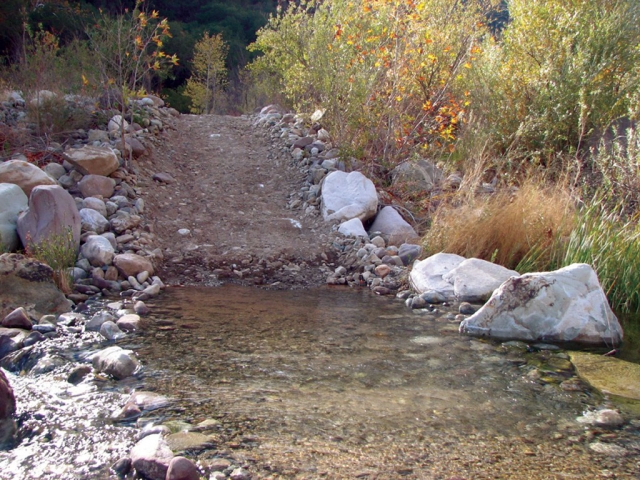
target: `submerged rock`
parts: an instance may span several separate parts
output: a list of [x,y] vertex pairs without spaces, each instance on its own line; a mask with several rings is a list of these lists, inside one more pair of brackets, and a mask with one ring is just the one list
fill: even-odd
[[130,455],[133,467],[142,476],[150,480],[165,480],[170,462],[174,456],[171,450],[160,434],[153,434],[145,437],[136,444],[133,448]]
[[588,264],[575,264],[553,272],[526,274],[520,277],[512,277],[501,285],[494,293],[489,301],[476,313],[461,323],[460,332],[477,336],[487,336],[502,339],[519,339],[527,341],[560,342],[572,342],[590,345],[603,345],[615,346],[621,343],[623,335],[619,322],[611,310],[594,270]]
[[579,376],[595,388],[605,393],[636,400],[640,400],[640,365],[611,357],[575,351],[570,353],[571,361],[575,367]]
[[16,426],[14,416],[16,409],[16,400],[12,389],[6,376],[0,368],[0,447],[10,444],[16,431]]
[[92,358],[92,363],[95,370],[112,376],[118,381],[129,376],[135,372],[139,365],[134,356],[132,351],[123,349],[117,346],[112,346],[96,353]]

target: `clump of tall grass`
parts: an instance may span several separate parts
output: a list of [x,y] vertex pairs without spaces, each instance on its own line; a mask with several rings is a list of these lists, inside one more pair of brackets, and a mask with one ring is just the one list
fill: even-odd
[[640,212],[627,219],[623,215],[624,206],[620,206],[617,211],[608,211],[601,196],[596,196],[589,206],[585,206],[577,215],[576,224],[565,244],[560,247],[561,254],[558,259],[559,267],[575,263],[586,263],[593,266],[612,307],[617,311],[623,313],[634,313],[640,311],[640,227],[638,223]]
[[[461,255],[489,260],[513,269],[517,267],[523,259],[528,258],[530,268],[547,265],[552,261],[553,248],[557,238],[562,238],[571,232],[573,217],[573,203],[567,190],[557,187],[546,187],[529,179],[516,191],[506,191],[486,197],[469,195],[461,205],[456,206],[454,202],[445,204],[439,208],[433,218],[431,227],[424,239],[425,248],[428,254],[444,251]],[[537,251],[535,262],[531,257],[531,251]]]
[[50,266],[53,271],[54,284],[64,293],[70,293],[72,290],[73,280],[71,269],[75,264],[77,257],[77,247],[71,229],[67,229],[64,233],[51,235],[37,244],[27,241],[27,245],[26,249],[28,255]]

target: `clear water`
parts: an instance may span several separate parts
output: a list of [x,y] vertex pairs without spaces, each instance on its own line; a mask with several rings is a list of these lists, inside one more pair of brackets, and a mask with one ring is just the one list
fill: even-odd
[[[638,472],[639,437],[632,413],[624,412],[631,424],[620,432],[593,432],[575,421],[584,411],[608,404],[605,400],[575,378],[565,352],[554,350],[528,352],[520,345],[508,346],[460,336],[453,312],[441,311],[437,315],[411,312],[400,302],[354,290],[266,291],[228,286],[217,288],[170,289],[155,305],[148,327],[135,346],[145,366],[144,388],[168,395],[174,400],[172,409],[155,414],[157,423],[178,419],[194,426],[207,419],[217,420],[208,432],[216,447],[190,453],[204,462],[210,457],[225,456],[249,464],[257,477],[279,476],[285,478],[447,478],[453,474],[478,478],[557,478],[548,472],[557,470],[563,478],[595,478],[614,469],[618,478],[634,478]],[[602,434],[605,441],[624,446],[626,454],[615,457],[593,453],[588,446]]]

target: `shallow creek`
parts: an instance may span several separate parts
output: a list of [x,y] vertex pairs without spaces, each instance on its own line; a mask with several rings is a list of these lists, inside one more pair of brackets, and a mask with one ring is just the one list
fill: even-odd
[[[140,388],[166,395],[173,401],[169,407],[147,413],[137,423],[165,423],[179,429],[194,429],[208,438],[202,446],[190,446],[185,454],[205,467],[222,459],[244,466],[257,478],[413,478],[418,479],[475,478],[638,478],[640,474],[640,423],[636,404],[613,404],[575,378],[567,353],[542,344],[532,349],[519,342],[499,343],[459,336],[454,309],[442,308],[436,313],[410,311],[400,302],[372,295],[368,290],[326,289],[299,291],[267,291],[231,286],[215,288],[169,288],[154,305],[144,331],[118,344],[136,351],[145,369],[133,380],[115,383],[91,376],[77,387],[61,386],[61,370],[37,377],[30,375],[16,380],[16,396],[31,416],[53,401],[58,419],[48,440],[40,433],[9,452],[0,453],[0,478],[108,478],[108,466],[129,451],[136,433],[133,427],[111,425],[106,417],[122,403],[130,389]],[[628,423],[621,429],[611,431],[584,425],[576,420],[587,411],[609,406],[620,408]],[[88,346],[69,345],[65,354],[79,360]],[[25,393],[39,399],[38,388],[47,392],[40,401],[25,405],[20,397]],[[64,424],[64,411],[79,410],[80,419]]]

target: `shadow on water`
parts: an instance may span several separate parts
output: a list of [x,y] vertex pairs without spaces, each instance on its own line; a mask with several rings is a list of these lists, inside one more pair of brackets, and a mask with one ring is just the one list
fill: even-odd
[[[193,425],[212,419],[215,448],[200,452],[200,459],[232,453],[267,466],[266,470],[295,478],[300,472],[332,478],[347,478],[369,471],[393,477],[428,478],[459,472],[526,478],[530,468],[538,469],[560,456],[566,472],[599,472],[603,465],[590,458],[583,426],[575,421],[584,411],[602,405],[603,399],[576,378],[566,352],[544,348],[530,352],[522,342],[494,343],[459,335],[455,312],[444,309],[436,314],[411,312],[400,303],[362,291],[321,289],[313,291],[265,291],[232,286],[216,288],[169,289],[154,306],[149,326],[135,348],[145,365],[145,387],[174,398],[174,409],[159,413],[148,421],[181,420]],[[623,464],[622,472],[635,468],[616,458],[614,465]]]
[[640,314],[635,314],[631,315],[619,315],[618,317],[624,330],[624,339],[619,358],[628,361],[636,363],[640,363]]

